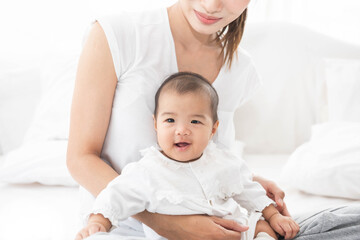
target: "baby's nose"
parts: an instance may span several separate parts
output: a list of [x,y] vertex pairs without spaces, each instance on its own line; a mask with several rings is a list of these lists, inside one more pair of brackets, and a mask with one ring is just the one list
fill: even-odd
[[176,135],[188,135],[190,134],[190,130],[184,125],[179,125],[176,130]]

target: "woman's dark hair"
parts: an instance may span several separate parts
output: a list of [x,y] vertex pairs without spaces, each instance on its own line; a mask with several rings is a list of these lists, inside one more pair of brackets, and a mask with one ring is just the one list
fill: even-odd
[[168,90],[172,90],[180,94],[191,93],[201,93],[205,94],[209,97],[210,101],[210,107],[212,115],[212,119],[214,123],[218,120],[217,109],[219,100],[218,95],[216,91],[212,85],[202,76],[198,74],[190,72],[179,72],[169,76],[162,84],[157,91],[155,97],[155,104],[154,115],[156,119],[158,111],[158,103],[161,92]]
[[221,55],[224,56],[224,63],[227,63],[229,69],[231,66],[234,55],[238,56],[237,55],[237,51],[238,45],[239,45],[243,35],[247,14],[247,9],[245,9],[241,15],[236,19],[221,30],[218,32],[218,36],[215,40],[221,43],[222,43],[222,48]]

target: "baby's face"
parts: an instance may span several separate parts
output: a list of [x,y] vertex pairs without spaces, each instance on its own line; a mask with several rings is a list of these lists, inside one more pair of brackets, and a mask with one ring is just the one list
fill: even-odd
[[155,127],[157,134],[158,143],[166,156],[175,160],[185,162],[194,160],[200,157],[217,128],[218,122],[214,124],[211,116],[210,103],[210,99],[203,94],[191,93],[181,94],[181,95],[171,90],[167,90],[160,94],[157,116],[155,120]]

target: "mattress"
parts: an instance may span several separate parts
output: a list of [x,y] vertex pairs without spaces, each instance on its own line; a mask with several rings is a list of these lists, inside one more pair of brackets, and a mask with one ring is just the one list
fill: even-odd
[[[80,223],[78,219],[78,214],[79,204],[77,187],[51,186],[47,186],[38,184],[18,185],[0,183],[0,240],[55,240],[74,239],[75,234],[80,228]],[[287,194],[285,200],[292,216],[300,215],[305,212],[320,210],[330,207],[339,205],[359,203],[360,201],[354,201],[346,199],[322,197],[304,193],[280,184]],[[278,180],[282,168],[289,155],[245,155],[244,157],[251,169],[256,173],[260,175],[276,181]]]

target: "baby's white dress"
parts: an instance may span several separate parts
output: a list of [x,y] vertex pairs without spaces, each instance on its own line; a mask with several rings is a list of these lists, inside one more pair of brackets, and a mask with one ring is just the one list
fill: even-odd
[[[135,214],[146,210],[150,212],[173,215],[182,215],[203,214],[235,220],[241,224],[249,226],[249,230],[242,234],[242,240],[248,240],[253,239],[256,223],[261,216],[261,211],[267,206],[274,202],[266,196],[265,192],[261,185],[253,181],[251,173],[242,159],[229,151],[218,148],[214,143],[210,143],[200,158],[190,162],[178,162],[166,157],[155,147],[151,147],[142,151],[144,156],[140,161],[128,164],[123,170],[121,175],[115,179],[98,195],[92,212],[102,214],[111,221],[113,226],[122,227],[122,221]],[[146,239],[162,239],[149,229],[146,229]],[[138,228],[135,222],[134,229]]]

